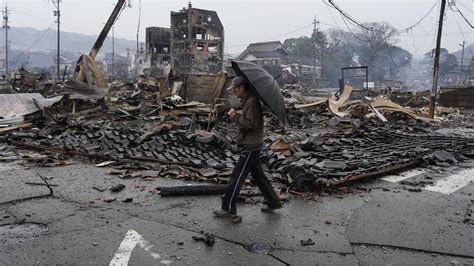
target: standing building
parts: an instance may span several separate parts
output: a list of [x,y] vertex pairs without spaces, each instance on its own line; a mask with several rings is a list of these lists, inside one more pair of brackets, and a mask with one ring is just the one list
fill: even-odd
[[216,12],[214,11],[193,8],[190,3],[187,9],[185,8],[177,12],[171,12],[171,63],[176,75],[203,74],[216,74],[223,69],[224,28]]
[[146,30],[146,53],[149,57],[150,65],[152,71],[155,75],[159,76],[163,75],[163,71],[171,64],[171,29],[167,28],[157,27],[147,27]]

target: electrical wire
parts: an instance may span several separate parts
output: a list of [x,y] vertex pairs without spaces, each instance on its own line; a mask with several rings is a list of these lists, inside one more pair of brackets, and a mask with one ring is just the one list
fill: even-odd
[[[333,0],[328,0],[329,4],[338,11],[338,12],[351,21],[355,24],[364,29],[373,31],[375,30],[371,28],[366,26],[352,17],[333,2]],[[323,4],[324,2],[327,6],[328,4],[323,0]]]
[[[282,34],[278,36],[272,37],[274,38],[269,38],[265,40],[259,41],[262,42],[272,40],[283,37],[310,27],[312,26],[312,23],[311,23],[302,27],[286,33]],[[226,45],[226,48],[231,47],[241,47],[249,45],[247,44],[237,44],[235,45]],[[320,21],[317,21],[321,24],[333,27],[337,27],[337,26],[332,24]]]
[[457,11],[462,17],[471,28],[474,28],[473,23],[472,25],[470,21],[469,23],[469,21],[459,9],[457,9]]
[[342,20],[346,26],[346,27],[351,34],[357,39],[360,41],[365,42],[368,40],[359,39],[361,38],[359,37],[355,34],[353,32],[350,28],[346,21],[345,17],[341,14],[340,13]]
[[13,59],[9,60],[11,61],[15,61],[19,59],[21,56],[27,52],[29,52],[29,50],[35,46],[38,42],[44,38],[54,24],[56,22],[53,22],[45,31],[38,39],[25,50],[23,51]]
[[461,1],[458,2],[458,3],[471,13],[474,13],[474,10],[473,12],[472,7],[470,8],[467,6]]
[[[356,34],[354,34],[346,22],[345,17],[341,15],[341,17],[343,21],[346,26],[346,27],[353,36],[357,39],[363,42],[369,42],[370,46],[371,49],[376,57],[383,59],[384,57],[379,54],[375,48],[371,39],[368,33],[368,32],[369,31],[365,32],[365,36],[368,38],[364,40],[359,38]],[[364,32],[363,28],[362,31]]]
[[13,43],[21,46],[28,47],[29,47],[29,45],[22,43],[11,40],[9,40],[9,43]]
[[[457,4],[453,1],[449,6],[451,10],[460,14],[461,16],[471,28],[474,28],[473,24],[471,24],[471,23],[464,15],[456,5]],[[456,9],[453,9],[454,8]]]
[[[385,69],[379,68],[374,65],[372,65],[369,61],[362,57],[352,45],[346,38],[344,34],[344,32],[338,24],[335,18],[330,9],[329,5],[327,5],[328,10],[333,20],[337,26],[337,30],[338,28],[342,36],[346,41],[346,42],[352,49],[359,57],[361,59],[366,62],[367,65],[374,68],[375,69],[385,71]],[[323,1],[324,3],[324,0]]]
[[[459,30],[462,35],[463,39],[464,42],[468,44],[470,43],[467,42],[463,32],[462,32],[461,28],[457,19],[456,18],[456,22]],[[473,54],[471,50],[470,49],[469,45],[467,47],[469,52],[471,55],[472,57],[473,55]]]
[[408,31],[412,30],[412,29],[421,24],[422,21],[428,17],[437,5],[438,3],[438,1],[436,0],[434,4],[426,14],[417,22],[413,25],[404,29],[398,31],[398,33],[408,33]]
[[[358,20],[351,16],[336,4],[335,5],[334,0],[326,0],[330,3],[329,4],[324,0],[323,1],[326,5],[335,9],[343,16],[345,17],[353,23],[358,26],[366,30],[371,31],[381,31],[377,29],[369,27],[358,21]],[[397,30],[397,33],[408,33],[409,30],[411,30],[417,26],[421,24],[421,22],[425,20],[432,12],[437,4],[437,0],[426,14],[414,24],[413,25],[408,27],[401,30]]]
[[[312,26],[314,24],[312,23],[309,24],[294,30],[277,36],[260,41],[261,42],[263,42],[277,39],[297,32],[303,30]],[[239,44],[237,45],[230,45],[226,47],[240,47],[249,45],[247,44]]]
[[311,23],[309,24],[297,29],[290,32],[285,33],[281,35],[279,35],[262,41],[267,41],[277,39],[297,32],[310,27],[313,26],[313,23]]
[[[387,56],[382,56],[377,52],[371,38],[370,39],[369,33],[368,31],[364,32],[364,30],[362,30],[366,36],[368,38],[365,40],[363,40],[353,33],[346,21],[344,16],[341,14],[340,14],[343,21],[350,33],[357,39],[363,42],[369,42],[371,49],[376,57],[383,59],[387,58],[385,57]],[[393,57],[387,43],[385,41],[384,45],[387,51],[392,64],[393,64],[398,74],[400,72],[398,67],[394,61]],[[427,15],[421,19],[423,20],[428,14]],[[432,8],[430,11],[431,12]]]

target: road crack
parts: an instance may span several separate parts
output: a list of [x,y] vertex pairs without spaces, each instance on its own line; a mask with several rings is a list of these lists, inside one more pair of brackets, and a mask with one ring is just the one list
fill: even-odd
[[413,248],[401,246],[394,245],[378,244],[366,243],[358,242],[354,242],[350,245],[363,246],[373,247],[380,248],[386,248],[397,249],[407,251],[417,252],[447,256],[452,256],[461,258],[474,259],[474,256],[459,254],[447,252],[442,252],[429,250]]

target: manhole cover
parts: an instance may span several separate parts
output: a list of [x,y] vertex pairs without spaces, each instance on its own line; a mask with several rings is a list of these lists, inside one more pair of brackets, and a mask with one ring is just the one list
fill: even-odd
[[39,237],[48,231],[48,226],[43,224],[31,223],[24,223],[22,224],[12,224],[4,225],[0,226],[0,243],[6,245],[11,244],[15,244],[28,241],[33,238]]

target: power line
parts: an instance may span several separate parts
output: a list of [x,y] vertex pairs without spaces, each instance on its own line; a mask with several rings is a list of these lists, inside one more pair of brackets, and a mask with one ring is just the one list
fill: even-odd
[[364,61],[365,61],[368,66],[369,64],[369,66],[379,70],[385,71],[385,69],[379,68],[374,65],[373,65],[367,60],[361,56],[360,55],[357,51],[352,45],[346,38],[344,33],[341,28],[338,24],[334,16],[329,8],[329,5],[327,5],[328,10],[332,18],[340,32],[343,38],[345,39],[346,43],[347,44],[352,48],[353,52],[356,52],[359,57],[360,58]]
[[421,23],[433,10],[437,5],[438,4],[438,0],[437,2],[436,0],[434,4],[427,13],[417,22],[413,25],[404,29],[398,31],[398,33],[402,33],[404,32],[409,33],[407,32],[411,30],[415,27],[421,24]]
[[[377,29],[369,27],[358,21],[358,20],[351,16],[336,4],[335,5],[334,0],[328,0],[329,4],[324,0],[323,1],[326,5],[335,9],[343,16],[349,20],[356,25],[366,30],[371,31],[381,31]],[[426,14],[413,25],[401,30],[397,30],[397,33],[406,33],[411,30],[415,27],[421,24],[421,22],[429,16],[437,4],[437,2],[434,3],[434,4]]]
[[[277,36],[260,41],[261,42],[272,40],[283,37],[310,27],[314,24],[312,23],[311,23],[296,29],[289,32],[284,33],[278,36]],[[247,44],[238,44],[236,45],[226,45],[227,49],[229,47],[241,47],[249,45]],[[320,21],[319,22],[320,24],[333,27],[337,27],[337,26],[332,24]]]
[[[474,27],[471,23],[464,15],[456,5],[456,3],[457,2],[453,1],[449,4],[450,9],[455,12],[459,13],[461,16],[471,28],[474,28]],[[453,9],[454,8],[456,9]]]
[[351,34],[357,39],[363,42],[367,41],[368,40],[363,40],[359,38],[356,34],[353,33],[349,26],[346,22],[345,17],[341,14],[342,21],[343,21],[346,26],[346,27]]
[[457,11],[462,17],[466,22],[467,23],[468,23],[471,28],[474,28],[474,27],[464,15],[458,8]]
[[[334,0],[328,0],[330,5],[334,8],[342,15],[351,21],[355,24],[364,29],[373,31],[375,30],[371,28],[364,25],[360,22],[356,20],[356,19],[352,17],[338,6],[332,1]],[[325,1],[325,0],[322,1],[327,5],[328,5]]]
[[45,31],[38,39],[25,50],[16,57],[10,61],[15,61],[27,52],[29,52],[31,48],[33,48],[39,41],[43,39],[51,28],[54,23],[54,21]]
[[461,1],[457,2],[462,5],[460,6],[462,6],[471,13],[474,13],[474,10],[473,12],[472,7],[470,8],[467,6]]
[[[360,39],[356,34],[354,34],[346,22],[345,17],[341,12],[341,17],[346,27],[353,36],[357,39],[361,41],[368,41],[370,45],[370,47],[376,57],[383,59],[385,59],[385,56],[381,56],[377,51],[369,35],[369,31],[365,32],[365,35],[367,39],[365,40]],[[384,45],[387,50],[388,53],[391,61],[394,66],[398,74],[400,72],[398,67],[394,61],[394,60],[386,42],[385,43]],[[364,30],[361,31],[364,32]]]
[[[458,28],[462,35],[463,39],[463,41],[464,41],[469,44],[466,40],[466,39],[463,32],[462,32],[461,28],[457,19],[456,20],[456,21]],[[473,54],[471,50],[470,49],[470,45],[467,46],[469,52],[471,55],[472,57],[473,55]]]
[[[307,28],[312,27],[313,23],[311,23],[304,26],[291,31],[274,37],[265,39],[266,40],[262,40],[259,42],[263,42],[277,39],[297,32]],[[239,44],[237,45],[230,45],[226,47],[240,47],[248,45],[249,44]]]

